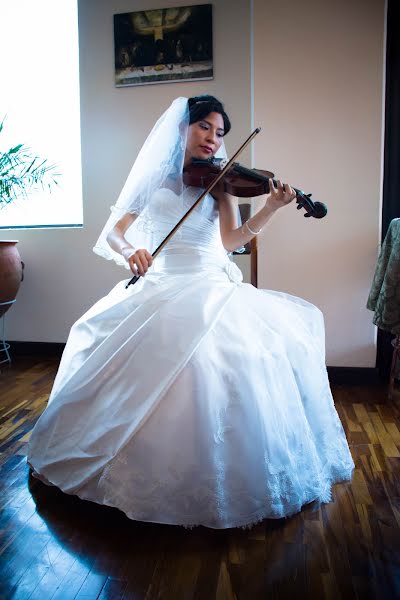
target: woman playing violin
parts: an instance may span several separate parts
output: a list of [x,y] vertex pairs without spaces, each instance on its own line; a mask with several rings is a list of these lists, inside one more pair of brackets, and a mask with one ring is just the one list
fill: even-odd
[[[221,237],[224,246],[228,251],[232,251],[244,245],[257,235],[275,212],[293,200],[296,195],[290,186],[278,180],[276,188],[272,182],[270,193],[267,198],[265,206],[242,227],[237,228],[237,200],[225,192],[214,188],[212,195],[218,202]],[[224,135],[229,132],[231,125],[228,117],[222,107],[221,103],[211,98],[205,107],[205,101],[194,105],[189,109],[190,117],[184,161],[184,168],[188,166],[193,159],[208,159],[214,156],[222,145]],[[131,269],[134,274],[144,276],[148,269],[152,264],[152,258],[150,252],[145,249],[138,249],[132,255],[132,248],[123,236],[136,217],[128,212],[117,224],[110,234],[108,238],[111,247],[126,257]],[[212,112],[207,112],[210,107]]]
[[257,235],[277,210],[292,201],[296,192],[287,184],[272,185],[263,208],[241,226],[237,224],[237,200],[218,188],[204,198],[153,262],[151,252],[200,196],[201,189],[183,184],[183,172],[194,159],[225,158],[224,137],[232,127],[221,103],[212,96],[176,99],[156,123],[137,158],[94,251],[142,276],[135,286],[125,288],[126,280],[121,282],[73,325],[48,404],[32,434],[28,459],[36,477],[82,498],[121,509],[131,519],[187,526],[202,525],[213,528],[244,527],[266,518],[289,517],[310,501],[330,502],[332,484],[350,479],[354,466],[341,423],[335,409],[324,363],[324,323],[319,309],[302,299],[283,293],[257,289],[243,282],[241,273],[228,254]]

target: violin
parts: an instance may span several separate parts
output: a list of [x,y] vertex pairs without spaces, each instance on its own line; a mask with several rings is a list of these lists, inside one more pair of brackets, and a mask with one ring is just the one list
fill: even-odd
[[[232,195],[239,197],[252,197],[269,193],[271,180],[275,186],[277,183],[272,172],[264,170],[250,169],[234,162],[219,182],[220,189]],[[183,182],[188,186],[203,188],[207,188],[216,178],[220,174],[225,162],[223,159],[210,158],[206,160],[195,159],[183,170]],[[292,187],[296,194],[297,209],[305,208],[305,217],[324,218],[327,213],[327,209],[326,205],[320,202],[311,200],[311,194],[306,194],[302,190]]]

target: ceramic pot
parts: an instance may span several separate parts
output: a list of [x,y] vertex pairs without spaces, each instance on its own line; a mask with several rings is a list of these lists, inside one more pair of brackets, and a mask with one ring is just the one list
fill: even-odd
[[0,317],[10,308],[11,304],[3,306],[1,304],[15,299],[21,282],[23,279],[23,270],[24,266],[16,246],[19,240],[0,240]]

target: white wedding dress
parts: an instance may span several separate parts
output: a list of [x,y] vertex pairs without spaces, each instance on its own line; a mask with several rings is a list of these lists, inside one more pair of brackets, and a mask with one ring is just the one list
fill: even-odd
[[[330,502],[332,483],[351,479],[354,463],[331,395],[324,360],[324,329],[322,313],[314,305],[288,294],[258,289],[242,282],[241,272],[226,254],[221,241],[216,204],[210,195],[199,205],[157,259],[148,274],[126,290],[124,280],[73,325],[48,405],[34,428],[30,442],[28,460],[36,476],[70,494],[105,505],[117,507],[130,518],[142,521],[219,528],[246,526],[266,518],[278,518],[294,514],[311,501]],[[160,224],[159,236],[164,238],[181,215],[182,199],[166,188],[158,191],[147,209]],[[197,191],[187,187],[183,202],[189,206],[197,196]]]

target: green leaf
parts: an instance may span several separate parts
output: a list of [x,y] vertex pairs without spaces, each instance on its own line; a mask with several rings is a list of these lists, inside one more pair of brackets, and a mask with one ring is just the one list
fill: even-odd
[[16,146],[15,147],[10,149],[8,152],[11,154],[13,154],[19,152],[19,151],[23,146],[23,144],[20,144]]

